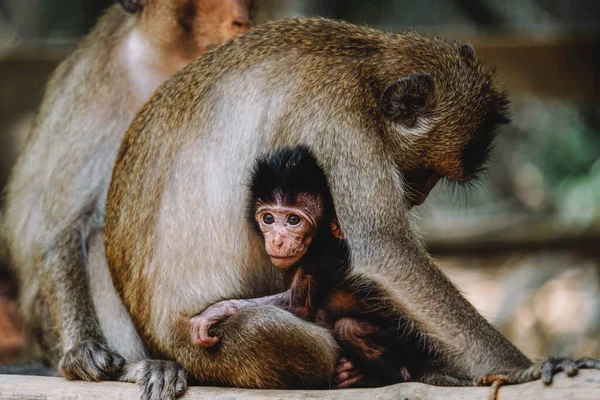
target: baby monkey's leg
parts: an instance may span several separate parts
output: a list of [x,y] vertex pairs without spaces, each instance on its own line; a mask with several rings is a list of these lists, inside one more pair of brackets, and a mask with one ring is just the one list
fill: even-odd
[[389,355],[389,350],[395,339],[394,335],[390,334],[391,330],[368,321],[350,317],[344,317],[336,321],[334,325],[334,331],[347,357],[343,357],[338,364],[334,382],[337,388],[341,388],[361,386],[366,387],[376,387],[410,380],[411,376],[405,366],[392,364]]

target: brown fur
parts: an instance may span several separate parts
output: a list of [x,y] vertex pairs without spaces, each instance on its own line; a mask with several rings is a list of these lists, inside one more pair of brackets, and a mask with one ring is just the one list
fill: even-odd
[[[350,247],[352,278],[362,287],[381,294],[383,305],[405,317],[454,371],[472,377],[505,368],[524,369],[532,363],[479,315],[431,260],[410,223],[408,206],[402,200],[408,193],[404,177],[415,171],[430,171],[461,182],[472,178],[481,168],[498,124],[506,121],[507,100],[492,75],[460,44],[411,32],[398,35],[339,22],[318,19],[276,22],[252,31],[196,61],[158,90],[137,116],[126,135],[118,155],[107,205],[107,255],[115,285],[146,344],[159,356],[174,359],[201,381],[255,380],[243,370],[225,375],[219,366],[241,360],[234,351],[214,359],[206,349],[193,347],[176,316],[180,313],[190,316],[220,299],[254,297],[283,290],[283,281],[276,277],[240,212],[235,211],[247,196],[245,185],[254,159],[262,154],[301,144],[309,147],[326,173],[342,231]],[[382,98],[385,89],[398,80],[419,75],[421,82],[433,81],[433,92],[423,85],[423,103],[415,102],[416,113],[409,124],[386,107],[394,107],[407,96]],[[273,332],[269,341],[274,348],[281,348],[281,335]],[[324,350],[316,345],[314,352],[299,357],[314,357]],[[302,330],[300,322],[284,334]],[[409,90],[418,80],[406,80]],[[220,226],[218,234],[208,227]]]

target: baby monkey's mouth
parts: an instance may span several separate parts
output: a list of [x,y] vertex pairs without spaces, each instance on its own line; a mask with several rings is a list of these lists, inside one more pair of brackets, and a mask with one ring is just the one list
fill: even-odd
[[408,187],[406,200],[409,208],[420,205],[424,202],[441,177],[437,172],[431,169],[419,169],[405,174],[405,180]]

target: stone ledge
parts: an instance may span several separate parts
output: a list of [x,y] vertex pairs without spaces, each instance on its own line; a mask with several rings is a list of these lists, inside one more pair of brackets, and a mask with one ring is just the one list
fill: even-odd
[[[288,390],[260,390],[208,387],[191,387],[182,399],[187,400],[213,399],[218,400],[247,399],[253,400],[298,399],[356,399],[379,400],[395,399],[426,400],[434,399],[463,400],[479,400],[488,398],[491,389],[486,387],[456,388],[437,387],[416,383],[404,383],[375,389],[357,389],[318,391]],[[0,399],[36,399],[40,400],[77,399],[139,399],[138,387],[134,384],[110,382],[88,383],[77,381],[67,381],[62,378],[12,375],[0,375]],[[583,370],[575,378],[568,378],[562,373],[557,376],[552,386],[546,387],[539,381],[517,385],[500,387],[498,400],[556,400],[560,399],[579,400],[600,400],[600,371]]]

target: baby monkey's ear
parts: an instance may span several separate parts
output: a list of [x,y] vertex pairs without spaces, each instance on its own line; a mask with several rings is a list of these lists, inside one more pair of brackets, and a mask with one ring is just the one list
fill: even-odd
[[434,80],[432,76],[424,73],[424,74],[411,75],[396,81],[389,85],[384,91],[380,100],[380,104],[382,111],[385,116],[410,128],[415,126],[419,118],[423,116],[428,110],[434,106]]
[[118,0],[118,2],[122,5],[125,10],[131,13],[135,13],[142,10],[144,6],[145,0]]

